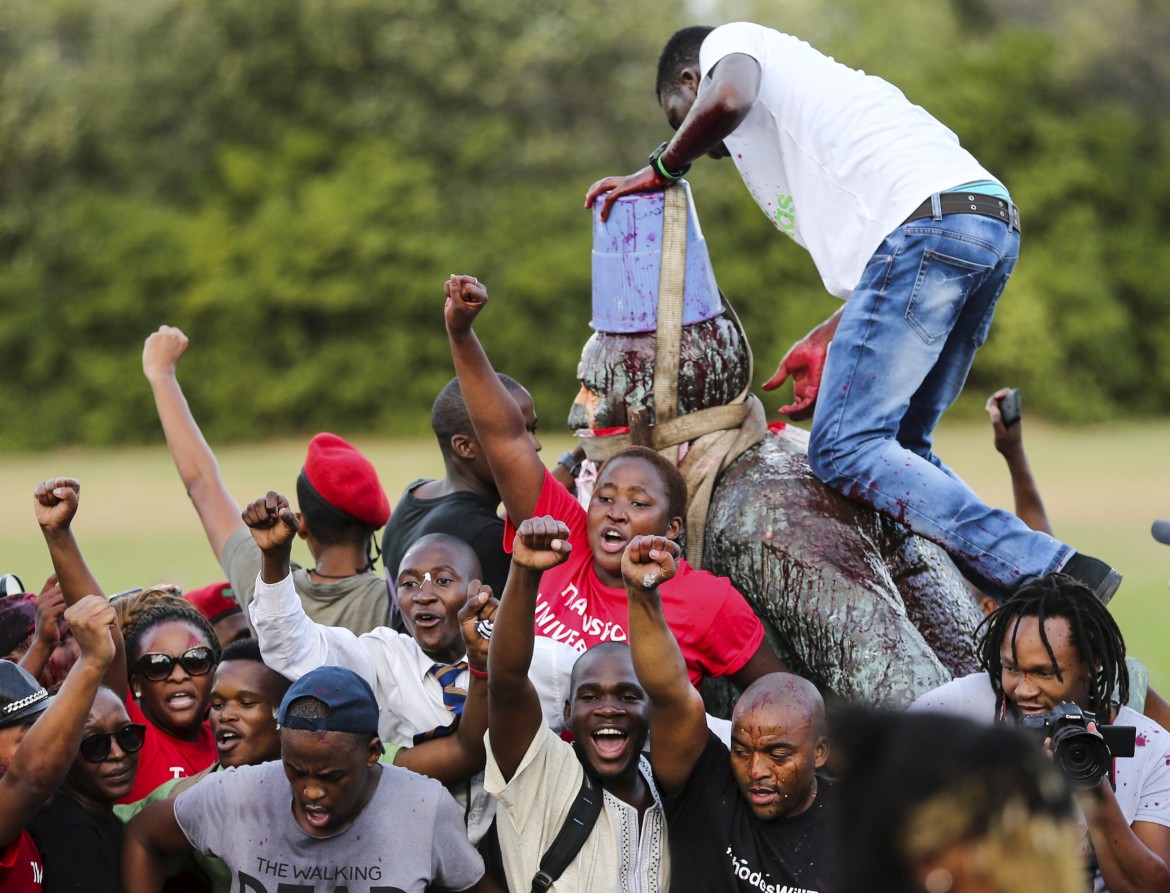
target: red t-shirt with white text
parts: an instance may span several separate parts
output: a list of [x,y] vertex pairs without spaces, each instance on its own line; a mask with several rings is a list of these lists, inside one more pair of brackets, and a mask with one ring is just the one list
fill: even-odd
[[22,830],[20,835],[0,850],[0,893],[38,893],[42,892],[43,864],[41,856],[32,838],[26,831]]

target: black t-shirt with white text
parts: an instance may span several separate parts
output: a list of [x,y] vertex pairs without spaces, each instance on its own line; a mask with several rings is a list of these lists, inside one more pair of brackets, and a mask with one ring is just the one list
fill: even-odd
[[677,796],[663,800],[670,842],[672,893],[700,890],[710,893],[827,893],[834,891],[835,855],[830,837],[829,812],[832,799],[832,783],[818,775],[818,793],[812,805],[800,815],[768,822],[757,819],[743,798],[731,772],[729,749],[712,733],[685,787]]

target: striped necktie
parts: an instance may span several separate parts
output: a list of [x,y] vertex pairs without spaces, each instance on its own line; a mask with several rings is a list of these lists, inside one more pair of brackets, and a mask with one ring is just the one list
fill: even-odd
[[455,715],[453,722],[447,726],[439,726],[426,732],[419,733],[414,736],[414,744],[451,734],[456,731],[467,694],[466,690],[458,687],[456,683],[461,673],[469,666],[465,660],[452,665],[436,663],[429,669],[428,674],[436,679],[442,688],[444,706]]

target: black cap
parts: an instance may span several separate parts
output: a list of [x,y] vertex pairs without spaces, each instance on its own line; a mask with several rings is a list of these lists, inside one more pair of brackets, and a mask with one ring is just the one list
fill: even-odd
[[49,701],[49,694],[30,673],[10,661],[0,661],[0,729],[17,724],[37,715],[47,708]]

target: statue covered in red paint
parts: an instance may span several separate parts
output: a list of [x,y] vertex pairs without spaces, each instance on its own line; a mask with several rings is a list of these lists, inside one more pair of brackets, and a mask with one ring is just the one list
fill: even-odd
[[[808,469],[806,431],[782,424],[766,427],[761,403],[751,393],[752,353],[736,317],[718,290],[686,183],[667,192],[622,197],[604,224],[595,211],[592,336],[583,348],[578,375],[583,387],[568,417],[591,459],[600,459],[633,441],[667,452],[687,477],[691,499],[686,531],[688,560],[733,581],[763,619],[778,653],[796,670],[839,697],[898,707],[955,676],[975,670],[973,633],[981,617],[957,569],[941,549],[823,485]],[[596,437],[602,430],[629,427],[630,432]]]

